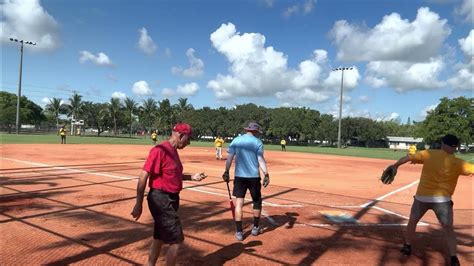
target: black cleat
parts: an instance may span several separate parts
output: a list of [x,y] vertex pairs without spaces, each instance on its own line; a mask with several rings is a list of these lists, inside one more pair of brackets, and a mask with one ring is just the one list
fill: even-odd
[[451,264],[449,265],[454,266],[460,266],[460,263],[457,257],[458,256],[451,256]]
[[409,245],[405,243],[400,251],[403,255],[408,256],[412,255],[411,254],[411,245]]

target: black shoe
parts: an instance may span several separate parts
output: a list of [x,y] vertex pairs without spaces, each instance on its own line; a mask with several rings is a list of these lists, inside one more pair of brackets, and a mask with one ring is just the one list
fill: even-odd
[[460,266],[460,263],[457,257],[458,256],[451,256],[451,264],[449,265],[454,266]]
[[409,245],[405,243],[400,251],[403,255],[408,256],[412,255],[411,254],[411,245]]

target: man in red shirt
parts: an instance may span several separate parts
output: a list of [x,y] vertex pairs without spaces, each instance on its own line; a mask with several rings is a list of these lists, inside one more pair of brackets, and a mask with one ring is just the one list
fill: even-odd
[[190,144],[190,140],[192,132],[191,126],[185,123],[177,123],[174,128],[171,135],[168,140],[152,148],[147,159],[139,178],[137,186],[137,194],[136,203],[131,214],[135,220],[139,219],[142,213],[142,205],[146,186],[148,179],[150,189],[147,198],[149,208],[154,220],[154,239],[150,247],[148,265],[155,265],[161,250],[162,244],[169,244],[170,246],[167,252],[166,259],[166,265],[175,265],[179,248],[184,239],[182,228],[179,217],[177,213],[179,206],[179,193],[182,189],[182,180],[200,181],[207,177],[203,172],[192,175],[184,175],[182,166],[177,149],[182,149]]

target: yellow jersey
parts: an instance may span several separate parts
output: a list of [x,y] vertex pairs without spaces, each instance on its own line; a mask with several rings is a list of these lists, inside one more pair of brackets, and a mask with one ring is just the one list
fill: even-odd
[[280,142],[281,145],[286,145],[286,140],[282,139]]
[[415,145],[411,145],[408,150],[410,155],[411,155],[415,154],[417,149]]
[[59,132],[61,136],[65,136],[66,134],[66,129],[64,128],[60,128]]
[[423,164],[420,182],[417,189],[416,196],[427,196],[432,197],[441,196],[450,197],[454,192],[458,179],[459,175],[468,175],[474,173],[474,164],[471,164],[461,159],[457,158],[452,154],[448,154],[443,150],[424,150],[408,156],[411,162]]
[[156,140],[157,138],[157,133],[152,133],[151,135],[151,139]]
[[225,141],[221,138],[216,138],[214,142],[216,148],[221,147],[223,146],[224,142]]

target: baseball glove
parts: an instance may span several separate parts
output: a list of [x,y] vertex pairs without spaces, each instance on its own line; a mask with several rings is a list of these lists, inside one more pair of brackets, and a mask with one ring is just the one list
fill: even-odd
[[397,169],[395,166],[391,165],[384,170],[381,177],[381,181],[385,184],[391,184],[394,180],[395,177],[397,173]]

